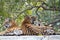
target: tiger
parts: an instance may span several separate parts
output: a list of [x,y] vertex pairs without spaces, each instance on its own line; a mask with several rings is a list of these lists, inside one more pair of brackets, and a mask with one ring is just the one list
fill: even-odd
[[[46,25],[40,26],[41,25],[37,26],[32,24],[32,20],[33,22],[32,18],[32,17],[31,17],[27,15],[26,17],[25,15],[24,21],[22,23],[21,28],[23,32],[23,34],[32,35],[39,35],[39,34],[44,35],[48,35],[52,34],[50,35],[55,34],[55,32],[53,28],[54,27],[48,26],[44,26]],[[35,17],[33,17],[33,18],[34,18]],[[34,20],[35,22],[35,19]]]
[[[33,20],[32,20],[32,17],[29,16],[27,15],[27,16],[26,15],[21,25],[21,29],[22,29],[24,35],[25,34],[25,35],[39,35],[39,34],[43,34],[44,31],[44,28],[47,28],[44,26],[44,27],[37,26],[32,24],[33,22],[32,22]],[[33,17],[33,18],[35,18]],[[35,19],[34,20],[35,20]]]
[[22,34],[22,31],[20,27],[18,27],[18,26],[14,20],[9,18],[6,18],[3,24],[3,27],[6,29],[4,31],[0,32],[0,35],[18,35]]

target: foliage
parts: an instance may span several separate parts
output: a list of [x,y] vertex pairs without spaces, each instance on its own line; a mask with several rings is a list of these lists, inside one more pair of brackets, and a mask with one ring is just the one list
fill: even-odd
[[[44,9],[43,7],[39,7],[39,6],[43,5],[44,7],[46,7],[46,8],[51,8],[52,7],[52,8],[55,8],[56,7],[56,8],[59,8],[60,7],[60,0],[0,0],[0,16],[3,16],[0,18],[0,27],[2,27],[2,24],[5,18],[10,17],[10,18],[17,18],[15,19],[18,24],[20,23],[20,25],[25,15],[32,15],[32,16],[38,16],[40,20],[41,19],[42,21],[46,23],[49,23],[55,20],[55,18],[57,15],[60,15],[60,13],[59,10],[56,11],[55,9],[52,9],[52,10],[46,10],[46,9]],[[43,3],[46,3],[43,5]],[[59,19],[58,17],[57,19]],[[52,10],[54,10],[52,11]],[[36,13],[38,13],[36,14]],[[38,6],[38,7],[37,6]],[[38,8],[38,9],[37,9]],[[37,11],[36,11],[37,10]]]

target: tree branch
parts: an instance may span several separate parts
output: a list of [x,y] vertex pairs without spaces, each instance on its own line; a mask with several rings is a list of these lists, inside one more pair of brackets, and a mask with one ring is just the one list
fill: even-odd
[[31,7],[26,9],[20,12],[17,16],[17,17],[14,18],[15,20],[18,16],[19,18],[19,14],[20,15],[26,11],[28,10],[32,10],[31,9],[40,7],[42,6],[33,6]]
[[60,11],[60,8],[58,7],[52,7],[44,6],[44,4],[47,5],[46,3],[42,3],[42,5],[38,6],[31,6],[31,7],[24,10],[19,13],[16,18],[14,18],[15,20],[18,16],[19,18],[19,14],[20,15],[25,12],[25,11],[30,10],[34,8],[38,8],[42,7],[44,11],[45,10],[56,11]]
[[56,23],[60,22],[60,19],[59,19],[57,20],[56,20],[52,22],[48,23],[48,25],[53,24],[50,26],[54,27],[52,26],[56,25]]

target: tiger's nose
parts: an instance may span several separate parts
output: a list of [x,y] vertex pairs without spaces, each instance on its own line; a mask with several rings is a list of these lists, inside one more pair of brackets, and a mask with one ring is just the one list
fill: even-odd
[[4,28],[8,28],[9,26],[10,25],[5,25]]
[[7,28],[8,28],[8,26],[4,26]]

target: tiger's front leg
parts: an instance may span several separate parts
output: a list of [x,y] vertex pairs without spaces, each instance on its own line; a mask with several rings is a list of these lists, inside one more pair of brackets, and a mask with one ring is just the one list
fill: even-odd
[[0,36],[2,36],[8,32],[10,31],[6,30],[1,32],[0,31]]

